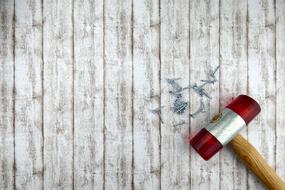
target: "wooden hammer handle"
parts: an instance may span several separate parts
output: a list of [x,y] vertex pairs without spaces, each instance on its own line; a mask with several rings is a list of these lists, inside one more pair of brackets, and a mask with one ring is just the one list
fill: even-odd
[[255,175],[269,188],[267,189],[278,190],[285,190],[285,183],[267,163],[265,160],[255,148],[245,139],[240,135],[238,135],[229,143],[231,147],[236,154]]

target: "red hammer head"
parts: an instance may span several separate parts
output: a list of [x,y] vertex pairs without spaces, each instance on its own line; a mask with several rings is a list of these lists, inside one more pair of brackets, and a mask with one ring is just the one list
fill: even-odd
[[213,117],[213,118],[209,125],[198,132],[198,134],[193,137],[190,142],[191,146],[200,154],[203,159],[208,160],[227,144],[230,141],[261,111],[259,104],[255,100],[248,96],[244,95],[241,95],[236,98],[229,104],[225,108],[221,113]]

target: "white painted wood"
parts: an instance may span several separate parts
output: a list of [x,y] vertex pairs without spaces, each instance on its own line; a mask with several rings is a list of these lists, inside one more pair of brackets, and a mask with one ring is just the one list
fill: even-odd
[[14,40],[13,36],[14,28],[13,22],[14,10],[14,2],[10,0],[1,0],[0,3],[0,189],[14,189],[14,114],[13,116],[14,110],[13,98],[14,78]]
[[104,102],[103,61],[103,0],[89,1],[83,1],[76,0],[74,4],[74,61],[75,65],[74,70],[74,189],[103,189],[104,177],[104,163],[103,156],[104,146],[103,136],[104,108]]
[[277,0],[276,3],[276,60],[276,169],[278,174],[285,180],[285,151],[284,153],[285,147],[285,116],[284,118],[285,112],[285,37],[284,33],[285,29],[285,16],[284,12],[285,8],[285,0]]
[[[194,133],[206,125],[212,116],[220,110],[235,96],[241,93],[248,94],[260,102],[262,109],[261,115],[248,126],[248,139],[262,154],[284,179],[285,177],[285,135],[284,130],[285,72],[284,59],[285,4],[284,0],[212,0],[193,1],[181,0],[123,0],[117,1],[105,0],[42,0],[0,0],[0,189],[116,189],[264,189],[258,179],[249,172],[243,166],[227,148],[206,163],[183,141],[189,130]],[[168,94],[169,88],[165,78],[182,77],[179,84],[186,86],[205,78],[210,69],[214,68],[220,63],[221,67],[217,76],[220,82],[206,88],[213,99],[204,99],[207,112],[189,120],[189,112],[193,113],[199,106],[199,97],[191,90],[183,92],[185,99],[190,101],[190,109],[182,116],[176,115],[170,110],[174,99]],[[149,110],[164,105],[162,112],[163,125]],[[187,124],[173,127],[183,119]],[[242,134],[247,137],[247,131],[243,130]],[[150,95],[158,95],[151,99]]]
[[[161,12],[160,13],[161,29],[160,33],[161,37],[161,105],[164,106],[162,113],[163,124],[161,124],[161,189],[190,189],[190,166],[189,145],[186,143],[185,138],[189,132],[189,109],[187,109],[183,115],[174,114],[171,107],[173,107],[174,97],[169,94],[170,87],[166,80],[168,78],[176,78],[181,77],[181,80],[177,81],[183,87],[187,86],[189,81],[189,1],[185,0],[173,1],[174,0],[160,1]],[[184,100],[189,101],[189,91],[186,90],[183,94]],[[179,126],[173,126],[182,121],[183,119],[187,124]]]
[[104,69],[105,79],[104,108],[105,116],[104,120],[105,124],[104,136],[105,142],[105,154],[104,158],[105,178],[104,185],[106,189],[122,189],[126,190],[132,188],[132,159],[133,155],[132,140],[132,102],[132,34],[132,0],[124,0],[118,1],[106,0],[104,6],[104,61],[105,65]]
[[[139,0],[137,1],[133,1],[133,86],[134,84],[133,91],[133,112],[134,116],[133,127],[133,158],[134,165],[133,171],[134,189],[160,189],[160,124],[159,117],[151,113],[151,109],[159,108],[160,102],[160,80],[159,39],[160,23],[159,16],[159,1],[147,0]],[[151,99],[150,97],[154,95]]]
[[[191,71],[190,76],[191,80],[190,81],[192,85],[196,82],[201,85],[199,80],[206,79],[211,68],[213,71],[219,64],[219,0],[209,1],[203,1],[196,0],[190,2],[190,58],[191,56],[190,63]],[[219,189],[220,184],[219,160],[219,156],[218,154],[210,160],[206,162],[191,148],[191,189]],[[200,114],[191,119],[191,132],[192,134],[197,132],[204,127],[208,123],[212,116],[219,112],[219,85],[217,82],[216,84],[207,86],[206,89],[213,99],[210,100],[204,96],[203,100],[205,105],[206,113]],[[199,97],[193,90],[190,95],[191,107],[191,112],[192,112],[198,109],[200,105]],[[217,72],[215,77],[219,78],[219,72]]]
[[66,0],[57,1],[53,0],[45,0],[43,6],[44,22],[43,31],[44,69],[44,108],[43,112],[44,122],[44,189],[73,189],[73,103],[73,19],[72,0]]
[[40,0],[16,0],[15,4],[15,83],[15,163],[16,170],[15,177],[15,187],[18,189],[41,189],[43,186],[43,155],[42,150],[43,146],[42,113],[42,31],[42,4]]
[[[220,6],[220,111],[234,98],[241,94],[247,94],[247,0],[242,0],[238,1],[232,0],[222,0]],[[224,148],[220,155],[220,188],[223,189],[243,190],[247,188],[247,171],[243,165],[228,148]],[[245,129],[240,133],[246,138],[247,136],[247,129]]]
[[[261,106],[262,110],[258,118],[251,122],[248,128],[248,139],[260,152],[265,158],[271,166],[275,167],[275,113],[276,109],[275,104],[276,103],[275,94],[275,23],[274,0],[253,0],[248,2],[248,93],[254,98],[258,100]],[[248,189],[262,189],[263,187],[256,177],[249,173],[248,184]]]

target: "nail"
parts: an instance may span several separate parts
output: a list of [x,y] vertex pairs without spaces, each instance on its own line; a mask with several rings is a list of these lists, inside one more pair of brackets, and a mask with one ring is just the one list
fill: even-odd
[[161,109],[165,106],[160,106],[160,107],[153,109],[150,111],[154,114],[157,114],[159,118],[159,119],[161,122],[162,124],[163,122],[161,115]]
[[167,79],[167,81],[172,87],[175,92],[181,92],[183,88],[175,81],[180,79],[182,78],[174,78],[172,79]]
[[205,106],[201,98],[200,103],[200,105],[198,109],[196,109],[198,110],[193,113],[189,115],[192,117],[193,118],[200,113],[205,113],[206,109],[205,111]]
[[173,125],[173,127],[181,126],[182,125],[186,124],[186,122],[184,120],[180,122]]
[[205,89],[203,87],[208,83],[203,83],[202,85],[198,86],[197,86],[196,82],[191,88],[201,97],[205,96],[210,99],[212,98],[207,94],[207,93]]
[[184,113],[188,104],[187,102],[183,101],[180,99],[176,99],[174,102],[174,106],[173,108],[175,113],[180,114]]

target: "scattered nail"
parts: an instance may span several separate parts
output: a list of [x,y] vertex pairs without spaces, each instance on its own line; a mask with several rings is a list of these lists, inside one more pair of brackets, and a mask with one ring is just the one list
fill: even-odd
[[[180,114],[184,113],[188,105],[188,102],[184,101],[183,98],[183,91],[187,89],[193,89],[195,93],[197,93],[200,97],[200,104],[199,108],[193,113],[189,115],[193,118],[198,114],[206,112],[204,103],[203,102],[203,97],[207,97],[207,98],[211,99],[211,96],[209,95],[204,87],[208,84],[213,84],[218,81],[215,75],[218,70],[220,66],[217,66],[214,70],[210,70],[209,74],[208,79],[204,80],[201,80],[202,84],[198,85],[196,82],[193,86],[190,85],[186,87],[182,87],[176,82],[182,78],[178,78],[166,79],[168,84],[171,85],[172,89],[168,93],[175,97],[175,100],[174,100],[172,109],[174,113]],[[150,111],[154,114],[156,114],[159,116],[159,120],[163,123],[163,121],[161,117],[161,109],[164,107],[162,106],[152,110]],[[173,125],[174,126],[178,126],[182,125],[186,123],[185,121],[182,121],[178,123]],[[150,99],[151,99],[155,97],[159,97],[161,95],[155,95],[151,94]]]
[[220,66],[218,66],[213,70],[215,71],[211,70],[210,69],[209,76],[210,79],[204,80],[200,80],[203,82],[209,84],[213,84],[218,81],[215,75]]
[[206,83],[210,84],[214,84],[217,80],[202,80],[200,81]]
[[193,118],[197,115],[201,113],[205,113],[206,112],[205,107],[205,106],[202,99],[200,101],[200,106],[197,111],[196,111],[193,113],[189,115]]
[[182,94],[179,92],[169,91],[170,94],[177,98],[182,98]]
[[159,116],[159,120],[160,120],[162,124],[163,122],[161,115],[161,109],[165,106],[160,106],[160,107],[153,109],[150,111],[154,114],[157,114]]
[[175,113],[179,114],[183,114],[185,111],[187,107],[188,103],[184,101],[179,98],[174,101],[174,105],[173,109]]
[[220,65],[218,65],[214,70],[213,72],[210,72],[210,75],[214,78],[215,78],[215,74],[220,67]]
[[211,98],[203,87],[208,83],[203,83],[203,84],[199,86],[195,83],[191,88],[195,91],[193,92],[195,92],[201,97],[205,96],[210,99],[211,99]]
[[181,92],[183,88],[175,81],[182,79],[180,78],[174,78],[172,79],[167,79],[168,85],[169,83],[172,87],[173,89],[173,91],[177,92]]
[[182,121],[173,125],[173,127],[181,126],[182,125],[186,124],[186,123],[183,119]]

